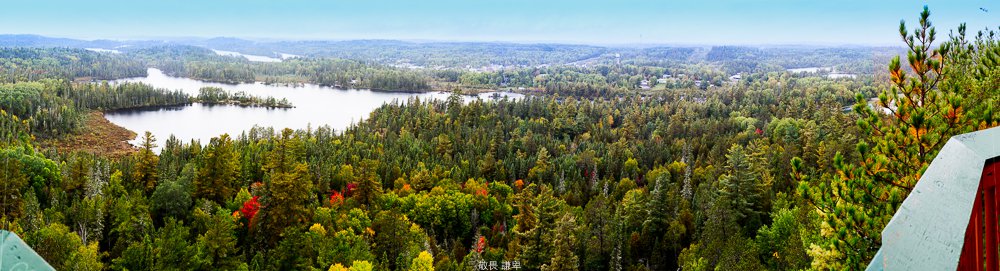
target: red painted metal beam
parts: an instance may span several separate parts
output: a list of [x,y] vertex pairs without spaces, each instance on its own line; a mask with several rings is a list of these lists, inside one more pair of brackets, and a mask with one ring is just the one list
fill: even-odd
[[995,186],[990,186],[984,191],[985,217],[985,242],[986,271],[998,271],[997,244],[997,222]]
[[980,187],[977,192],[970,221],[968,225],[962,252],[960,259],[958,270],[970,270],[981,271],[983,267],[984,252],[983,247],[983,231],[984,227],[983,223],[984,219],[983,206],[983,194]]
[[986,216],[986,238],[985,242],[986,270],[992,271],[996,271],[1000,270],[998,266],[998,239],[999,232],[997,226],[998,221],[997,210],[998,200],[996,196],[996,192],[998,183],[997,177],[998,169],[1000,169],[1000,163],[993,161],[985,166],[982,178],[982,182],[988,185],[987,191],[985,191],[987,195],[992,196],[991,199],[986,199],[985,202],[987,211],[985,212]]
[[997,187],[1000,183],[1000,160],[992,159],[986,163],[977,192],[966,233],[965,240],[959,260],[958,270],[972,270],[979,271],[983,270],[994,271],[1000,271],[1000,255],[1000,247],[1000,228],[998,228],[998,210],[1000,210],[1000,199],[997,195]]
[[976,223],[974,233],[975,243],[974,241],[975,254],[973,255],[975,267],[973,270],[982,271],[984,264],[984,227],[985,215],[983,211],[983,194],[980,190],[977,194],[977,198],[976,205],[974,209],[975,214],[974,217]]

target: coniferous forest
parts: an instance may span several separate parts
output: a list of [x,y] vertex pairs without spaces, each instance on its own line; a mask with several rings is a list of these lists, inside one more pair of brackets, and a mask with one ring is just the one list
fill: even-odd
[[[284,46],[303,55],[277,62],[260,62],[216,54],[202,45],[139,43],[115,53],[97,52],[70,45],[1,47],[0,55],[0,228],[18,234],[56,270],[791,270],[862,270],[881,245],[881,231],[950,136],[1000,126],[1000,29],[973,30],[960,26],[934,26],[927,7],[900,25],[898,47],[793,49],[732,46],[637,48],[504,44],[420,44],[400,49],[390,42],[265,44],[243,48],[245,52],[268,52],[266,46]],[[219,88],[203,88],[197,96],[140,83],[121,83],[112,80],[145,76],[149,67],[173,76],[225,83],[308,84],[393,91],[454,91],[447,99],[411,99],[385,104],[345,130],[317,124],[307,129],[256,127],[241,134],[221,134],[207,142],[156,136],[144,130],[126,155],[48,147],[53,140],[89,134],[88,113],[204,103],[289,108],[289,101]],[[503,89],[526,94],[523,98],[463,101],[463,90]],[[833,65],[838,72],[858,75],[847,78],[827,76],[831,72],[795,73],[785,69]],[[462,68],[485,63],[505,66],[495,69]]]

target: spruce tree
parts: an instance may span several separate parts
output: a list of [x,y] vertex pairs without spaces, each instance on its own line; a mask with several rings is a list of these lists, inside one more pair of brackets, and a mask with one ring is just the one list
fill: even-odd
[[156,140],[154,135],[150,131],[145,131],[139,151],[135,156],[135,168],[132,173],[132,181],[136,184],[136,188],[142,191],[147,195],[153,192],[156,186],[158,177],[157,170],[159,163],[159,158],[152,150],[158,146],[155,143]]

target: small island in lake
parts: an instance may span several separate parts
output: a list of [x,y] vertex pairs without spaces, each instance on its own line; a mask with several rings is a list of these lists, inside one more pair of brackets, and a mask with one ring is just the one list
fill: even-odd
[[286,108],[295,108],[286,98],[278,99],[269,96],[264,98],[251,95],[244,91],[240,91],[232,93],[217,87],[203,87],[199,89],[199,95],[193,100],[196,102],[213,105],[234,105],[248,107]]

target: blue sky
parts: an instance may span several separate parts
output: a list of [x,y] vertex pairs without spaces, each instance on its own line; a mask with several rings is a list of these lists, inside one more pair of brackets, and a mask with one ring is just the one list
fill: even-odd
[[994,0],[911,1],[881,0],[816,1],[792,0],[758,1],[736,0],[696,1],[646,0],[426,0],[404,1],[374,0],[269,0],[62,0],[17,0],[5,2],[0,10],[0,34],[37,34],[49,36],[91,39],[137,39],[179,37],[223,37],[326,40],[364,39],[538,42],[605,44],[857,44],[898,45],[897,29],[900,18],[916,25],[916,16],[924,4],[931,8],[933,22],[942,34],[966,21],[971,31],[1000,25],[1000,3]]

